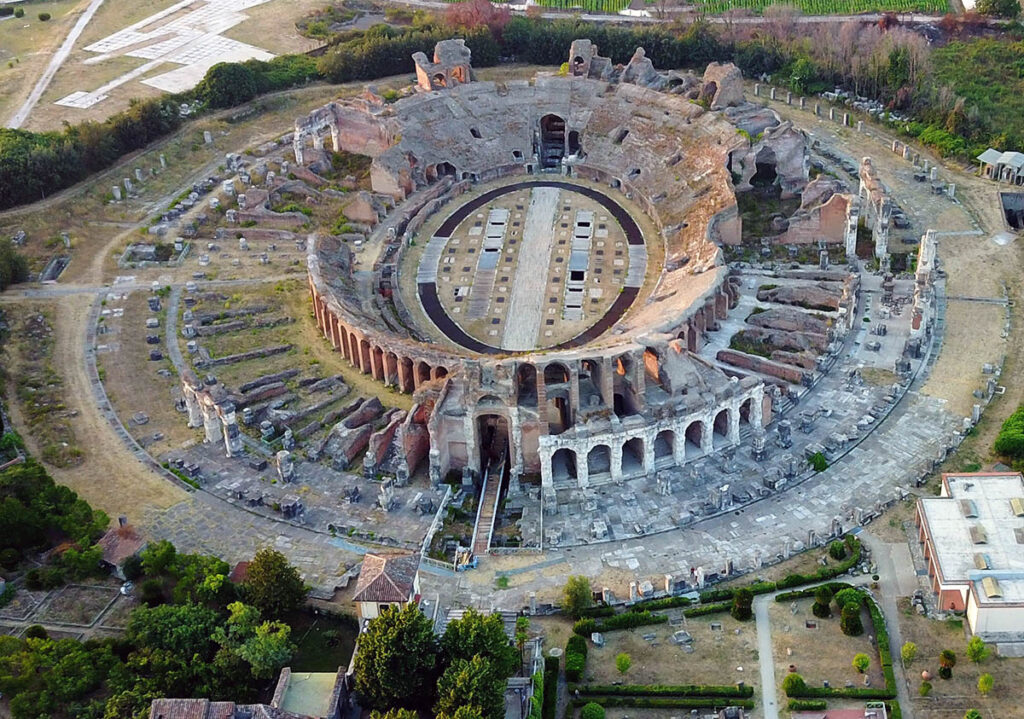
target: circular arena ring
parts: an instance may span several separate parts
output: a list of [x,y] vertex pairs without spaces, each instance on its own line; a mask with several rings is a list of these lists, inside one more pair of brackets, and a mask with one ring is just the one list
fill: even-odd
[[[448,215],[434,234],[421,260],[417,278],[417,292],[425,314],[449,340],[470,351],[485,354],[504,354],[517,349],[484,342],[467,332],[444,307],[439,295],[438,278],[439,261],[457,229],[478,211],[499,199],[519,191],[549,188],[584,196],[608,212],[621,229],[629,251],[629,270],[617,295],[603,314],[582,331],[568,339],[550,344],[542,349],[568,349],[585,345],[599,337],[618,322],[637,298],[643,283],[646,269],[646,254],[645,241],[639,225],[626,209],[605,194],[589,187],[563,181],[540,180],[518,182],[491,190],[461,205]],[[500,244],[516,241],[504,237],[507,231],[503,223],[494,249],[479,253],[478,272],[492,274],[501,253]],[[579,238],[574,233],[573,240],[586,247],[575,250],[582,264],[591,243],[594,227],[581,229]],[[549,250],[553,238],[550,234],[538,243],[540,249]],[[538,348],[523,346],[519,351],[530,351]],[[534,296],[531,301],[536,304],[543,299]],[[585,269],[579,269],[580,277],[586,274]]]

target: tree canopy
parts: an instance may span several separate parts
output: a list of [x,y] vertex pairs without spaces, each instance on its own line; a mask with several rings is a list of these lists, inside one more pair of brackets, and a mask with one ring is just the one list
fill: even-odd
[[366,706],[384,711],[395,708],[426,709],[432,705],[435,692],[438,648],[432,625],[416,605],[411,603],[405,607],[388,609],[371,621],[365,632],[360,636],[359,649],[355,662],[355,680],[357,689]]
[[279,618],[297,609],[305,600],[308,590],[296,569],[290,565],[284,555],[273,549],[265,548],[258,551],[248,568],[246,580],[240,586],[246,602],[257,607],[265,616]]
[[515,647],[511,646],[505,631],[503,621],[499,613],[484,615],[473,609],[468,609],[461,619],[450,622],[440,641],[442,667],[450,666],[460,659],[468,660],[477,655],[487,658],[496,674],[504,678],[516,673],[520,664],[520,657]]
[[484,719],[501,719],[504,715],[504,692],[507,675],[501,675],[487,658],[478,654],[468,660],[460,658],[455,660],[443,673],[438,681],[437,688],[438,699],[435,708],[435,714],[454,715],[460,707],[469,707],[478,713]]
[[563,593],[563,610],[572,617],[580,617],[583,611],[593,605],[593,598],[589,579],[584,576],[573,575],[568,577]]

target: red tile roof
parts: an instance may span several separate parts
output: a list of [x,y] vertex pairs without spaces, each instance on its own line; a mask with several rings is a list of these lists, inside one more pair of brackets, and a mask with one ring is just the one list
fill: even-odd
[[353,598],[356,602],[407,602],[413,593],[414,581],[420,558],[417,554],[390,554],[378,555],[369,553],[365,555]]
[[121,566],[127,558],[136,554],[146,545],[146,541],[141,537],[131,525],[125,525],[108,530],[97,543],[101,547],[103,554],[103,561],[115,566]]

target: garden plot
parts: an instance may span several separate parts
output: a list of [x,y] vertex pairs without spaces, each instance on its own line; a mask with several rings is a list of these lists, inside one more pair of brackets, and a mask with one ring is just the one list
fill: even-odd
[[135,598],[128,596],[118,596],[117,599],[107,612],[102,616],[101,629],[112,631],[116,635],[126,627],[132,611],[137,607],[139,603]]
[[[834,617],[821,620],[812,614],[813,597],[792,602],[771,603],[769,610],[777,681],[781,685],[791,666],[804,678],[808,686],[821,687],[826,680],[834,689],[848,686],[863,687],[865,675],[870,681],[870,687],[884,689],[885,685],[877,649],[872,637],[873,631],[871,619],[866,610],[862,610],[863,635],[854,637],[844,635],[840,629],[840,620],[833,604]],[[871,664],[866,674],[860,674],[852,665],[853,657],[859,653],[868,654]],[[809,623],[817,628],[809,628]]]
[[40,607],[50,594],[50,590],[29,590],[19,585],[12,600],[5,606],[0,609],[0,619],[20,621],[26,620]]
[[41,623],[65,624],[83,626],[91,626],[111,602],[119,596],[117,590],[110,587],[75,585],[68,585],[55,594],[35,615],[34,619]]
[[[662,685],[752,683],[758,678],[757,644],[755,622],[739,622],[725,612],[668,623],[604,633],[605,647],[590,646],[584,678],[586,683],[607,684],[618,682],[629,684]],[[629,654],[632,661],[630,669],[623,675],[616,669],[616,656],[621,653]],[[687,643],[673,642],[673,635],[681,631],[688,633],[692,641]],[[668,613],[672,616],[681,616],[681,612]]]

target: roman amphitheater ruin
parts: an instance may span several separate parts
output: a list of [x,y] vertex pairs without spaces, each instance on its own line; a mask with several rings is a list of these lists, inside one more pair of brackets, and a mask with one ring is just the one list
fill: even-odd
[[[871,160],[835,157],[756,97],[748,99],[737,67],[712,63],[703,74],[658,71],[641,48],[626,65],[615,65],[587,39],[573,42],[561,72],[538,73],[532,80],[477,81],[463,41],[439,42],[433,57],[415,54],[416,83],[388,102],[373,89],[328,103],[296,121],[292,132],[243,156],[228,154],[223,190],[209,205],[223,211],[212,239],[235,236],[246,251],[250,242],[295,243],[304,254],[315,324],[334,352],[383,388],[412,396],[410,409],[389,409],[377,399],[341,399],[351,390],[340,377],[297,379],[298,368],[257,377],[230,391],[211,374],[181,372],[181,403],[190,427],[203,427],[206,446],[237,460],[254,446],[276,464],[276,482],[323,481],[312,494],[269,497],[255,479],[266,462],[236,468],[212,490],[253,507],[280,506],[287,519],[367,534],[366,512],[353,519],[329,500],[342,493],[354,507],[362,491],[349,483],[354,466],[379,494],[375,506],[393,514],[366,536],[414,547],[448,500],[479,496],[472,535],[457,543],[455,561],[491,550],[497,523],[515,524],[515,547],[557,547],[661,532],[758,500],[807,478],[809,457],[832,463],[854,448],[894,407],[932,355],[935,315],[935,237],[926,232],[913,265],[891,237],[900,211]],[[866,495],[807,526],[809,545],[878,514],[888,497]],[[185,310],[182,330],[198,373],[235,359],[211,359],[198,343],[215,331],[209,324],[246,312],[201,316]],[[343,224],[297,236],[309,217],[283,205],[291,197],[319,206],[344,201]],[[331,163],[339,155],[368,158],[369,186],[340,188]],[[184,471],[224,460],[190,449],[163,458]],[[189,217],[186,206],[162,218],[170,227]],[[266,347],[236,357],[268,357],[288,348]],[[861,373],[878,369],[891,381],[867,383]],[[399,516],[402,507],[416,508],[406,524]],[[783,202],[790,213],[762,210]]]

